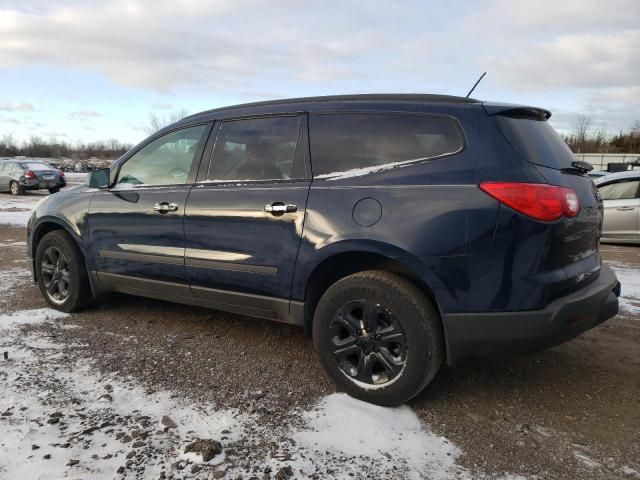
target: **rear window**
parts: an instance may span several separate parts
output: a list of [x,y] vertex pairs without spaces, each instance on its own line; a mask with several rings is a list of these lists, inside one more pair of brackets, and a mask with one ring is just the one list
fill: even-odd
[[504,136],[517,152],[530,162],[539,165],[556,169],[569,168],[575,159],[574,155],[566,144],[546,120],[499,115],[495,115],[494,118]]
[[30,170],[42,171],[51,170],[55,170],[55,169],[43,163],[31,162],[24,162],[20,164],[23,169]]
[[431,159],[458,152],[464,147],[464,138],[458,122],[451,117],[402,114],[315,114],[310,116],[310,141],[312,164],[314,177],[327,177],[350,171],[379,167],[400,162],[407,162]]

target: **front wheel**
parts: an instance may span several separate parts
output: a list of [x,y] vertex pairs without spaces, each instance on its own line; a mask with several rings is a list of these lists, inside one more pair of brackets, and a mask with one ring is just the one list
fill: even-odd
[[315,312],[313,324],[313,339],[323,367],[334,382],[352,396],[371,403],[387,406],[397,405],[406,402],[423,390],[436,374],[442,362],[444,350],[440,318],[431,302],[418,288],[400,276],[385,271],[365,271],[343,278],[330,287],[320,299]]
[[87,272],[81,252],[76,244],[68,233],[60,230],[56,230],[45,235],[37,246],[35,261],[35,268],[38,285],[45,299],[53,308],[66,312],[71,312],[79,310],[89,305],[94,299],[90,287]]

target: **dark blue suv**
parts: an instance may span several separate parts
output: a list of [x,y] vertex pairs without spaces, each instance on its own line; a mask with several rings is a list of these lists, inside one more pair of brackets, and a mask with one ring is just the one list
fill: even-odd
[[213,110],[193,115],[156,133],[120,158],[110,170],[94,171],[86,185],[70,189],[39,203],[29,223],[29,247],[37,283],[48,303],[64,312],[80,309],[104,292],[114,291],[235,312],[300,325],[311,334],[323,366],[335,382],[349,394],[377,404],[394,405],[414,397],[432,380],[442,362],[453,364],[474,355],[535,350],[563,342],[617,314],[620,284],[598,254],[603,205],[583,163],[577,161],[546,121],[551,114],[543,109],[435,95],[359,95],[270,101]]

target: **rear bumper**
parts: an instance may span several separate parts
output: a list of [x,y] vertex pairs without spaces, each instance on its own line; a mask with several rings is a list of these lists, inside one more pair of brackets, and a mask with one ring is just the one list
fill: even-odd
[[544,309],[531,311],[447,314],[444,323],[447,346],[447,363],[453,365],[467,358],[481,355],[535,351],[562,343],[577,336],[616,315],[618,311],[618,297],[620,293],[620,285],[613,271],[607,266],[603,265],[598,278],[582,289],[553,301]]
[[64,179],[41,180],[35,179],[24,179],[20,181],[20,183],[24,190],[29,190],[47,189],[54,188],[62,188],[66,186],[66,183]]

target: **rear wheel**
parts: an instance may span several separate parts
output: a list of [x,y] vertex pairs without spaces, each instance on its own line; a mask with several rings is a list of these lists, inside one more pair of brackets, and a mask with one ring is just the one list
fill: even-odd
[[25,192],[24,191],[23,187],[16,181],[12,181],[10,184],[10,190],[13,195],[21,195]]
[[55,187],[53,188],[49,188],[48,190],[50,194],[54,194],[60,191],[60,187]]
[[384,271],[366,271],[343,278],[330,287],[320,299],[314,316],[313,331],[314,344],[319,354],[322,365],[333,380],[350,395],[365,401],[386,406],[404,403],[419,393],[433,378],[441,365],[444,351],[440,319],[433,305],[419,289],[402,277]]
[[92,294],[82,254],[76,244],[68,233],[60,230],[56,230],[45,235],[37,246],[35,262],[35,269],[39,287],[46,301],[54,308],[66,312],[77,311],[89,305],[94,299]]

